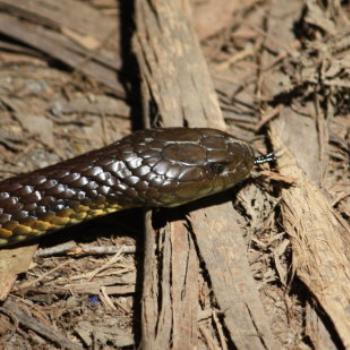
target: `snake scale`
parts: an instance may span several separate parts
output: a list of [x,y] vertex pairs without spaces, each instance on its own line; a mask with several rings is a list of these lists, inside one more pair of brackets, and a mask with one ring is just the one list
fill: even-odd
[[0,246],[16,243],[60,229],[92,218],[124,209],[138,207],[174,207],[230,188],[249,175],[255,163],[265,162],[267,158],[255,158],[253,148],[248,144],[238,141],[225,132],[213,129],[167,128],[169,129],[151,129],[138,131],[108,146],[51,166],[4,180],[0,184]]

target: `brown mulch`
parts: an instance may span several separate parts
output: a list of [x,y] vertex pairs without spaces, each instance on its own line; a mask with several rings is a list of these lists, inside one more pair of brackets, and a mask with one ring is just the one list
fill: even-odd
[[171,212],[144,213],[137,211],[125,211],[62,231],[27,246],[0,250],[0,348],[13,349],[107,349],[134,348],[141,344],[143,348],[254,349],[323,349],[350,348],[350,263],[349,259],[350,181],[350,109],[350,7],[347,1],[237,1],[215,0],[183,2],[147,1],[135,3],[111,0],[41,0],[21,1],[0,0],[0,179],[49,165],[110,143],[143,126],[207,125],[225,129],[238,138],[251,143],[258,153],[275,152],[278,159],[274,165],[257,167],[251,177],[217,202],[207,201]]

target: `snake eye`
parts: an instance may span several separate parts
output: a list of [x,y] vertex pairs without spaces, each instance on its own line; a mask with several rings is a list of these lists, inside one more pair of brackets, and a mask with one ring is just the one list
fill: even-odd
[[225,170],[227,164],[223,162],[216,162],[214,163],[210,163],[209,166],[210,169],[214,174],[219,175]]

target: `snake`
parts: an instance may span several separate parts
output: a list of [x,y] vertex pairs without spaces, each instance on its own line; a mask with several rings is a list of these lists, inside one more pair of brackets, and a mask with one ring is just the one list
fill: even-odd
[[0,181],[0,247],[28,240],[100,216],[131,208],[175,207],[228,189],[249,176],[255,164],[271,161],[271,155],[256,157],[254,150],[250,144],[238,140],[229,134],[220,130],[205,128],[160,128],[139,130],[107,146],[59,163]]

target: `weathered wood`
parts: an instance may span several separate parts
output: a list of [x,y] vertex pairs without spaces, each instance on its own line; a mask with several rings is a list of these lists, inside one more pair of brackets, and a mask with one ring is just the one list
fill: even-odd
[[[350,262],[348,257],[350,228],[335,212],[325,195],[307,176],[298,165],[296,159],[284,143],[283,120],[273,123],[271,127],[271,139],[275,147],[283,152],[278,162],[281,174],[287,176],[292,176],[295,180],[294,186],[287,190],[282,190],[282,211],[283,221],[286,231],[290,236],[293,248],[293,268],[299,277],[317,299],[332,321],[343,342],[345,348],[350,349]],[[287,117],[290,111],[283,114]]]
[[[109,45],[116,47],[119,43],[119,31],[118,24],[111,18],[104,16],[94,8],[83,2],[74,0],[63,0],[59,1],[53,0],[30,0],[22,1],[0,0],[0,9],[4,11],[32,21],[34,23],[43,24],[51,28],[60,29],[65,27],[70,29],[85,36],[89,36],[97,39],[102,42],[108,34],[114,30],[116,37],[114,42]],[[114,57],[118,62],[120,58],[117,51]]]
[[[188,222],[183,219],[172,219],[159,230],[153,228],[150,213],[146,217],[146,242],[142,307],[142,348],[147,349],[172,348],[177,349],[193,349],[197,341],[197,317],[192,317],[198,302],[196,292],[198,285],[198,259],[194,263],[195,243],[199,249],[199,254],[205,264],[218,306],[225,315],[222,325],[227,331],[229,337],[228,344],[234,343],[240,349],[275,349],[279,348],[270,330],[268,318],[265,314],[259,298],[256,286],[250,272],[246,254],[246,246],[242,239],[237,239],[232,250],[232,241],[236,235],[242,235],[237,224],[233,226],[234,217],[232,205],[227,203],[207,209],[201,209],[191,214]],[[205,62],[195,34],[191,28],[188,12],[180,6],[181,1],[149,1],[136,2],[137,30],[134,42],[135,49],[141,72],[145,122],[145,126],[189,126],[193,127],[206,126],[225,129],[225,125]],[[185,317],[183,311],[192,304],[191,312]],[[192,222],[193,232],[187,228]],[[231,271],[241,270],[236,274]],[[219,245],[217,235],[220,235]]]
[[18,305],[17,303],[9,299],[1,306],[0,311],[8,315],[14,319],[20,324],[44,337],[49,340],[53,343],[56,344],[62,348],[76,350],[81,350],[84,348],[79,344],[75,343],[71,341],[63,334],[54,329],[54,328],[43,323],[37,319],[24,312]]
[[[317,105],[317,98],[322,98],[315,89],[314,100],[299,102],[297,95],[290,104],[298,108],[291,108],[285,102],[278,118],[270,122],[271,140],[274,148],[278,153],[278,167],[282,175],[294,178],[294,185],[287,189],[283,189],[281,207],[283,225],[291,240],[293,253],[293,271],[310,291],[310,302],[315,297],[332,322],[342,341],[345,348],[350,348],[350,273],[348,253],[350,245],[349,236],[350,228],[339,216],[332,206],[323,189],[319,188],[322,182],[328,159],[328,119],[332,117]],[[292,7],[288,0],[272,3],[267,23],[268,30],[266,38],[273,43],[284,43],[286,51],[294,39],[292,28],[305,10],[303,2],[294,2]],[[275,97],[286,92],[284,83],[289,80],[285,73],[278,66],[262,75],[262,86],[263,94],[268,101]],[[312,321],[317,327],[310,336],[317,348],[324,349],[336,348],[320,318],[318,322]],[[266,50],[262,58],[262,66],[270,67],[275,58]],[[316,314],[306,315],[306,320],[315,319]],[[318,16],[326,16],[326,12],[319,11]],[[322,47],[322,51],[326,52],[326,47]],[[323,18],[318,18],[321,24]]]
[[[8,1],[4,0],[0,2],[0,8],[10,10],[14,15],[9,15],[5,13],[0,13],[0,32],[63,62],[69,66],[93,78],[111,88],[115,94],[121,97],[125,97],[124,89],[117,79],[117,71],[122,67],[117,46],[113,45],[115,50],[109,50],[104,47],[107,40],[113,37],[113,42],[119,42],[114,36],[118,28],[110,21],[98,21],[98,12],[83,5],[79,11],[79,3],[72,2],[77,11],[70,10],[70,17],[71,24],[64,19],[64,15],[59,16],[63,11],[62,4],[51,6],[41,4],[40,0],[14,4]],[[90,20],[84,21],[83,13],[95,14],[91,16],[97,20],[93,27]],[[16,15],[29,19],[27,21],[20,20]],[[71,0],[65,0],[65,4],[69,5]],[[96,29],[94,34],[91,30]]]
[[0,250],[0,301],[4,301],[8,296],[17,278],[17,275],[27,271],[32,261],[33,256],[37,248],[37,243],[32,245],[14,248],[4,249]]

